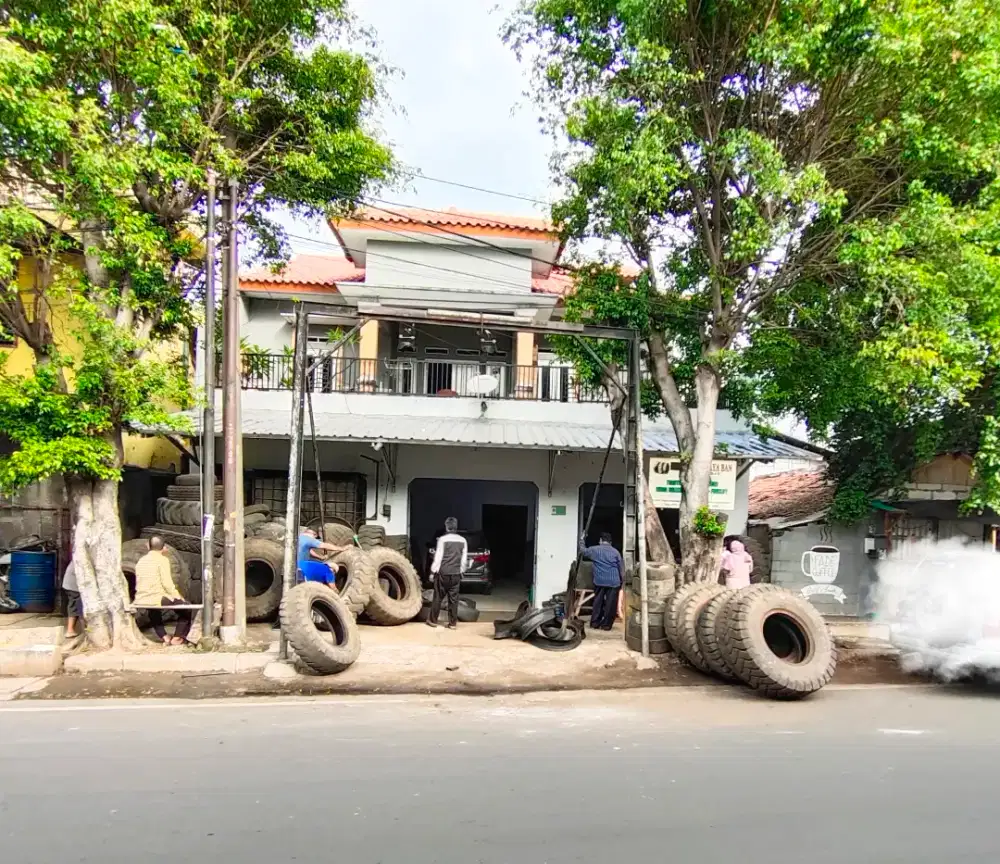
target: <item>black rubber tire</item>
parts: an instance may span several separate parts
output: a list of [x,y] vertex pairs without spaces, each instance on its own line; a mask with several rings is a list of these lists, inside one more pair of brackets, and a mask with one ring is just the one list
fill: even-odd
[[[184,533],[173,530],[173,528],[182,526],[166,526],[156,525],[141,529],[140,538],[147,540],[154,536],[160,536],[164,542],[179,551],[199,555],[201,554],[201,538],[196,534]],[[220,536],[217,532],[213,540],[213,557],[220,557],[224,551]]]
[[407,535],[386,535],[384,540],[383,545],[400,553],[410,561],[411,556],[409,539]]
[[194,487],[200,489],[202,478],[200,473],[196,474],[181,474],[176,476],[173,481],[176,486]]
[[335,582],[330,586],[342,599],[355,618],[365,610],[375,589],[376,571],[367,555],[358,549],[349,549],[335,555],[327,561],[334,571]]
[[697,636],[698,620],[703,610],[713,598],[726,589],[715,583],[703,583],[699,590],[691,592],[678,606],[677,613],[679,624],[677,632],[678,642],[675,646],[682,657],[693,667],[706,674],[711,674],[712,670],[701,653]]
[[551,651],[568,651],[573,650],[579,646],[585,637],[585,631],[583,622],[576,620],[566,621],[566,635],[560,639],[547,638],[542,632],[543,628],[539,628],[529,637],[525,641],[541,649]]
[[253,504],[245,507],[244,510],[244,517],[256,514],[261,514],[265,517],[265,521],[269,521],[271,514],[271,510],[266,504]]
[[673,649],[679,652],[679,643],[680,637],[679,630],[680,624],[679,613],[684,600],[694,592],[711,583],[689,583],[678,587],[675,591],[665,602],[663,617],[663,625],[667,639]]
[[[458,622],[463,623],[473,623],[479,620],[480,612],[476,607],[475,602],[466,598],[460,598],[458,608]],[[430,607],[432,599],[426,596],[434,592],[425,592],[421,609],[415,620],[426,623],[430,616]],[[439,613],[438,623],[447,622],[447,608],[443,605]]]
[[262,525],[267,523],[267,517],[264,513],[258,512],[253,513],[245,513],[243,521],[244,523],[244,528]]
[[494,619],[494,639],[500,639],[513,638],[517,635],[514,630],[514,626],[522,617],[526,615],[531,608],[529,601],[525,600],[520,603],[511,619]]
[[[650,639],[649,644],[649,651],[650,655],[660,655],[666,653],[671,649],[667,639]],[[626,644],[629,649],[641,653],[641,633],[631,634],[626,633]]]
[[647,577],[647,581],[661,581],[676,582],[676,568],[673,564],[654,562],[647,562],[646,567]]
[[284,525],[272,522],[266,522],[256,527],[255,536],[264,539],[268,539],[280,543],[284,542],[286,531]]
[[[201,501],[201,492],[200,487],[195,486],[169,485],[166,490],[166,497],[175,501]],[[223,486],[215,486],[214,496],[216,501],[221,501],[223,496]]]
[[[281,628],[301,665],[314,674],[323,675],[335,674],[344,670],[356,661],[360,653],[360,641],[358,628],[353,615],[339,596],[328,586],[318,582],[303,582],[291,589],[282,600],[280,607]],[[318,612],[327,624],[325,632],[332,633],[335,641],[331,642],[318,627],[314,617]]]
[[[139,559],[149,551],[149,540],[145,538],[141,538],[126,541],[122,544],[121,555],[121,568],[130,587],[130,600],[134,595],[135,565]],[[186,599],[190,599],[191,573],[187,565],[172,546],[165,544],[163,550],[170,562],[171,574],[175,585],[180,594]]]
[[[271,620],[278,611],[282,596],[284,565],[284,553],[282,545],[272,540],[254,537],[245,539],[244,546],[246,605],[247,621],[258,622]],[[270,580],[265,579],[270,568]]]
[[367,551],[384,546],[386,536],[384,527],[378,524],[366,524],[359,527],[357,533],[357,541],[360,547]]
[[[156,500],[157,522],[166,525],[201,526],[201,505],[199,500],[183,501],[178,501],[167,498],[161,498]],[[214,509],[217,520],[221,520],[222,510],[221,503],[216,502]]]
[[712,674],[726,682],[733,682],[738,680],[723,657],[718,634],[728,628],[728,623],[719,624],[720,618],[725,622],[727,621],[726,610],[728,606],[739,593],[734,589],[722,589],[706,605],[699,616],[696,629],[697,641],[701,655]]
[[[626,622],[626,634],[632,633],[636,637],[641,639],[641,612],[634,612],[627,617]],[[651,614],[649,622],[649,639],[654,640],[666,639],[666,635],[661,622],[660,624],[654,623],[656,619]]]
[[371,596],[364,612],[373,623],[388,626],[404,624],[416,617],[422,605],[422,591],[420,579],[413,565],[401,554],[384,546],[379,546],[363,554],[372,562],[376,577]]
[[742,590],[730,604],[725,632],[719,635],[724,660],[738,678],[767,698],[787,700],[802,698],[822,688],[832,679],[836,669],[836,648],[824,621],[810,601],[787,590],[768,585],[761,585]]
[[336,545],[342,545],[353,544],[354,540],[354,532],[350,527],[339,523],[330,522],[323,525],[322,532],[322,539],[326,542]]

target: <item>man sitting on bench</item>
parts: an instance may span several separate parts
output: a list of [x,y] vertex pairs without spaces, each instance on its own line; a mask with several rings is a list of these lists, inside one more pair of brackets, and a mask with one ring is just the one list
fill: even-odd
[[[178,590],[173,580],[169,560],[163,551],[164,543],[162,537],[152,536],[149,542],[149,551],[138,560],[135,566],[135,575],[136,587],[133,605],[137,607],[159,606],[164,607],[188,604]],[[192,615],[190,610],[175,610],[177,621],[173,637],[168,637],[164,628],[162,612],[156,608],[148,610],[150,621],[158,638],[168,645],[184,645],[192,624]]]

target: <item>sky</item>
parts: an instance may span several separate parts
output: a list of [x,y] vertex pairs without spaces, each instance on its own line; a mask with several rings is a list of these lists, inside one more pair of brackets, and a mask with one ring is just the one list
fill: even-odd
[[[361,0],[351,0],[350,7],[363,24],[376,30],[380,57],[398,70],[386,83],[392,110],[381,110],[377,118],[383,140],[390,144],[399,162],[430,177],[540,200],[552,200],[548,162],[552,145],[537,123],[538,112],[524,92],[528,89],[528,70],[501,39],[500,30],[517,0]],[[547,208],[515,197],[505,197],[420,178],[407,180],[407,186],[382,193],[379,197],[391,202],[431,208],[497,212],[513,215],[548,215]],[[289,222],[292,234],[313,237],[325,243],[332,239],[328,228],[319,223]],[[322,245],[292,238],[293,251],[310,252],[330,251]]]

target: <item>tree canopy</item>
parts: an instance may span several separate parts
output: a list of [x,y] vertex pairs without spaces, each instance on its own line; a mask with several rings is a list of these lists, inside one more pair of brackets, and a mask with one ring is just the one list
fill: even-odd
[[[987,0],[533,0],[513,20],[508,38],[534,63],[538,100],[565,144],[554,165],[565,195],[553,211],[569,238],[595,237],[620,242],[644,272],[634,285],[617,280],[614,304],[595,288],[595,273],[585,272],[579,314],[643,323],[652,380],[689,467],[683,479],[682,527],[707,500],[707,468],[714,446],[714,414],[721,390],[732,408],[753,418],[792,410],[825,435],[840,421],[874,404],[879,411],[934,418],[970,397],[987,379],[997,333],[996,202],[1000,141],[1000,23]],[[686,404],[698,406],[693,421]]]

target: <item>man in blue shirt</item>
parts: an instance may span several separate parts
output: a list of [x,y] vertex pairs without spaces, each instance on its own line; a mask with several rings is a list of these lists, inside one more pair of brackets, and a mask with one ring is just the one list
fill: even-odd
[[611,631],[618,611],[618,598],[624,578],[624,564],[621,554],[613,547],[611,534],[603,532],[598,545],[587,547],[585,534],[580,536],[579,553],[585,559],[593,562],[593,579],[595,590],[591,620],[591,628]]
[[333,572],[327,563],[319,559],[318,550],[338,553],[352,547],[350,545],[340,546],[320,541],[313,529],[303,527],[300,531],[298,538],[297,553],[297,568],[305,581],[315,581],[330,583],[333,578]]

